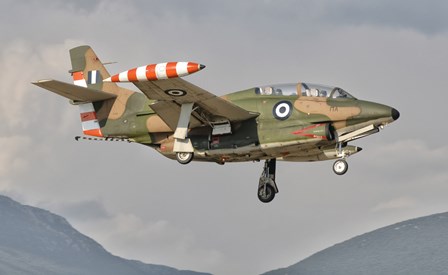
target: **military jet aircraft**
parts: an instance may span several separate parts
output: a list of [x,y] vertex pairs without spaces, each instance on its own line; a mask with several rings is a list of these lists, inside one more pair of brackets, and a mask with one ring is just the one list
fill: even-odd
[[[123,139],[152,147],[163,155],[182,164],[188,164],[191,160],[213,162],[223,164],[230,162],[257,161],[264,160],[264,166],[258,184],[258,198],[265,203],[273,200],[278,190],[275,178],[277,160],[300,162],[336,159],[332,168],[337,175],[344,175],[348,168],[346,158],[362,150],[347,143],[378,132],[385,126],[399,118],[400,114],[396,109],[377,103],[359,100],[341,88],[301,82],[288,84],[265,85],[236,92],[220,97],[186,81],[182,77],[202,70],[206,66],[191,62],[172,62],[153,64],[139,67],[111,76],[90,46],[80,46],[70,50],[72,67],[70,71],[75,85],[55,80],[40,80],[33,84],[70,99],[70,103],[79,106],[82,127],[84,135],[107,139]],[[118,82],[132,82],[142,93],[132,91],[118,86]]]

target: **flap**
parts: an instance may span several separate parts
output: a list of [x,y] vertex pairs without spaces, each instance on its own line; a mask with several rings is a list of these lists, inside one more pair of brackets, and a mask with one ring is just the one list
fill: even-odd
[[[153,109],[166,124],[175,132],[177,126],[181,109],[179,105],[174,102],[170,101],[158,101],[150,105],[151,109]],[[190,118],[190,128],[194,128],[199,126],[203,124],[202,122],[192,115]]]

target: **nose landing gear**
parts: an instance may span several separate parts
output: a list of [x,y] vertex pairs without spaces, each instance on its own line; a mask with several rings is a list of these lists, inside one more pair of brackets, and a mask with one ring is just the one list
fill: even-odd
[[342,145],[344,144],[340,142],[336,144],[338,152],[337,155],[341,159],[336,160],[333,165],[333,170],[335,174],[339,175],[343,175],[347,172],[348,168],[348,164],[346,160],[346,158],[350,155],[345,153],[343,146],[345,147],[348,144]]
[[276,158],[272,159],[267,159],[264,164],[264,167],[259,180],[258,193],[258,197],[261,202],[266,203],[271,202],[274,198],[276,193],[278,193],[278,189],[275,182],[276,162]]
[[348,168],[348,164],[346,160],[344,159],[338,159],[340,160],[336,160],[333,165],[333,171],[338,175],[343,175],[347,172]]

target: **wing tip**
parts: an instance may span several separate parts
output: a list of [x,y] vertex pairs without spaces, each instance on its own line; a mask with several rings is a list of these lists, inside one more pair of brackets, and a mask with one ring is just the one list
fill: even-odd
[[39,80],[31,82],[32,84],[37,85],[38,84],[53,81],[50,79],[43,79]]

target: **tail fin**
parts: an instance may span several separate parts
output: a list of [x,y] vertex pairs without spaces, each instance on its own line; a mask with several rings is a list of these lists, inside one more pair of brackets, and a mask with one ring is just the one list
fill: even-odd
[[78,73],[77,80],[78,81],[84,80],[88,88],[102,91],[106,91],[114,94],[118,93],[119,87],[114,83],[110,83],[115,85],[110,85],[107,83],[103,83],[103,80],[111,76],[93,50],[90,46],[85,45],[74,48],[70,50],[70,54],[72,66],[72,70],[69,71],[75,76],[75,73]]
[[102,100],[96,103],[88,102],[79,105],[83,132],[87,135],[102,137],[117,134],[111,130],[111,127],[107,127],[108,121],[116,121],[122,117],[125,113],[127,101],[135,92],[118,86],[116,83],[106,82],[103,83],[103,79],[109,78],[110,74],[90,46],[85,45],[74,48],[70,50],[70,54],[72,66],[70,73],[72,73],[74,84],[79,86],[86,87],[91,90],[102,91],[107,93],[116,95],[116,98]]

